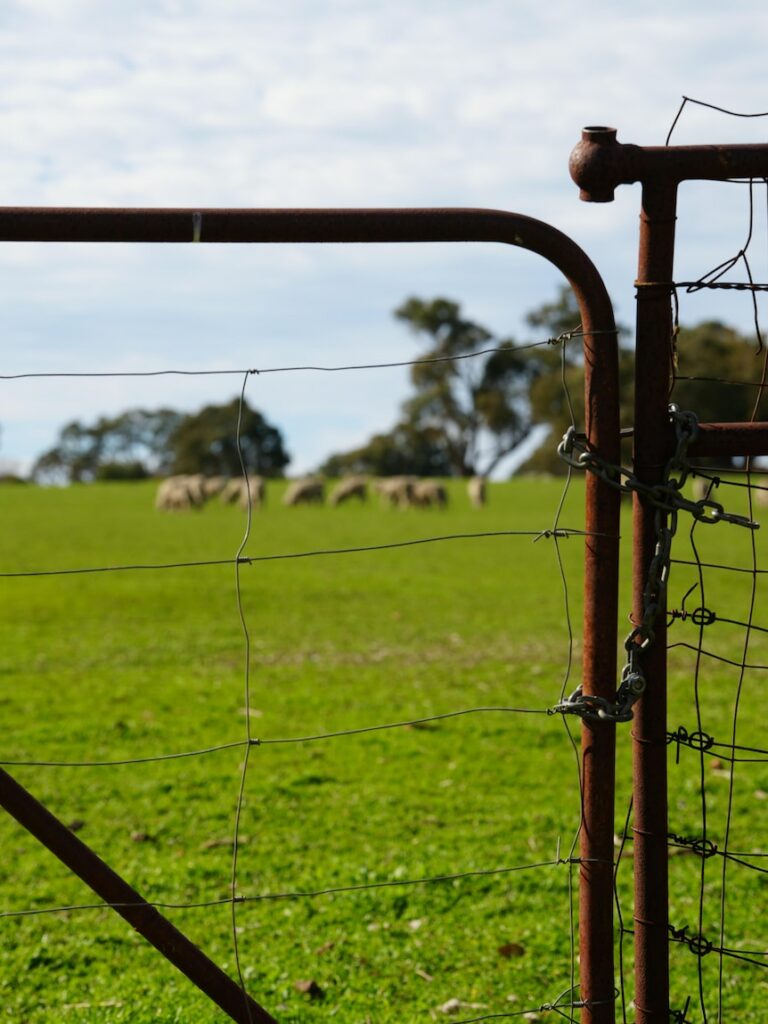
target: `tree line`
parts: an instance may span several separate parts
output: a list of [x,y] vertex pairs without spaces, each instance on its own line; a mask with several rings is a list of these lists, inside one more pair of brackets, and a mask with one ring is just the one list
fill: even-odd
[[[584,423],[583,362],[579,338],[560,346],[525,347],[511,337],[500,336],[465,316],[457,302],[442,297],[429,300],[411,297],[393,313],[423,345],[410,369],[411,392],[402,404],[398,420],[390,430],[373,435],[362,447],[329,456],[317,471],[331,477],[349,474],[486,477],[541,424],[550,427],[549,440],[535,451],[519,471],[564,472],[555,443],[571,423],[571,409],[577,423]],[[166,408],[154,410],[132,409],[89,425],[74,421],[61,428],[57,444],[39,457],[33,468],[32,477],[41,482],[85,482],[184,473],[235,476],[241,473],[236,426],[241,400],[237,398],[187,414]],[[753,388],[722,386],[721,380],[755,380],[756,342],[720,322],[708,322],[680,330],[669,354],[677,375],[674,400],[709,422],[749,420],[756,406],[759,418],[768,415],[768,397]],[[248,471],[266,477],[282,476],[291,459],[280,430],[244,401],[240,429],[241,448]],[[553,301],[529,312],[524,321],[538,336],[555,338],[578,327],[579,313],[570,289],[563,288]],[[620,343],[621,422],[632,424],[634,351]]]
[[244,401],[241,412],[239,398],[234,398],[227,404],[206,406],[196,413],[186,414],[166,408],[156,410],[130,409],[114,417],[101,417],[89,426],[76,420],[66,424],[60,432],[57,444],[39,457],[32,468],[32,478],[40,482],[85,483],[101,480],[135,480],[155,475],[194,474],[237,476],[242,474],[238,444],[237,422],[240,415],[240,446],[245,464],[251,473],[267,477],[281,476],[290,461],[281,432]]

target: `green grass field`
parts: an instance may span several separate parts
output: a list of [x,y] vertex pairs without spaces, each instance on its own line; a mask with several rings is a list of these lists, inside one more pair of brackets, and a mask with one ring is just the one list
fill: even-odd
[[[549,707],[559,697],[570,649],[554,541],[498,536],[368,553],[257,563],[241,568],[243,605],[251,637],[251,708],[244,707],[244,648],[232,565],[2,580],[3,760],[112,760],[199,749],[244,739],[247,714],[255,738],[294,737],[419,718],[477,706]],[[567,855],[580,815],[574,752],[560,717],[488,713],[343,738],[252,748],[240,832],[238,887],[244,896],[306,891],[534,864]],[[457,1020],[528,1010],[554,999],[572,983],[567,865],[443,882],[246,903],[236,913],[240,959],[251,994],[281,1021],[395,1022]],[[228,897],[242,746],[194,758],[119,767],[15,767],[9,771],[151,900],[184,903]],[[12,1021],[214,1022],[223,1016],[109,909],[0,919],[0,1014]],[[233,558],[243,534],[243,514],[213,503],[197,514],[156,513],[151,485],[114,484],[62,489],[2,487],[2,571]],[[267,509],[255,514],[247,555],[376,544],[457,532],[550,528],[563,483],[530,480],[492,486],[488,508],[473,511],[458,484],[448,512],[362,507],[283,509],[276,484]],[[93,902],[93,895],[5,814],[0,817],[0,910],[13,911]],[[767,964],[768,928],[760,918],[768,876],[730,864],[727,879],[726,946],[752,950]],[[736,767],[731,850],[768,849],[768,764],[743,764]],[[678,766],[670,749],[670,827],[680,835],[701,836],[699,755],[683,747]],[[218,963],[234,976],[231,912],[227,905],[167,912]],[[700,676],[703,729],[728,741],[739,671],[706,657]],[[767,989],[763,969],[728,958],[724,964],[725,1020],[764,1021]],[[681,945],[672,950],[674,1007],[693,997],[687,1020],[698,1020],[698,966],[710,1015],[716,1017],[717,953],[700,961]],[[671,920],[697,932],[700,859],[684,854],[671,859]],[[695,729],[693,652],[677,647],[671,654],[670,725]],[[747,616],[750,577],[710,570],[706,576],[706,605],[738,621]],[[697,529],[703,560],[751,564],[747,532],[725,525]],[[709,836],[721,845],[728,794],[728,764],[705,758]],[[765,748],[760,673],[745,678],[738,742]],[[573,687],[579,675],[582,540],[561,540],[576,636]],[[704,933],[718,940],[722,857],[706,861]],[[717,622],[705,634],[706,649],[740,660],[744,629]],[[629,727],[619,727],[617,831],[630,793]],[[573,483],[560,525],[582,527],[583,483]],[[694,568],[673,568],[671,607],[697,578]],[[750,642],[749,661],[768,664],[767,634],[757,632]],[[631,856],[618,874],[630,928]],[[669,639],[696,644],[697,628],[677,621]],[[768,627],[764,585],[760,584],[754,622]],[[689,558],[688,524],[682,521],[675,557]],[[739,511],[743,492],[722,488],[726,505]],[[623,637],[630,584],[625,571],[620,616]],[[451,999],[461,1004],[454,1015],[440,1010]],[[765,552],[768,526],[755,539]],[[313,996],[296,986],[314,980]]]

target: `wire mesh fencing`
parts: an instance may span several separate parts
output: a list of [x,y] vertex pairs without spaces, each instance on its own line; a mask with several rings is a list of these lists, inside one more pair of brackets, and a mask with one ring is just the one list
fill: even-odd
[[[616,886],[622,1019],[692,1021],[762,1020],[766,989],[766,945],[756,910],[765,869],[765,745],[758,693],[766,659],[760,611],[764,574],[765,479],[759,457],[767,454],[766,359],[760,304],[767,287],[753,272],[759,235],[766,232],[768,154],[764,146],[643,149],[636,175],[643,183],[634,437],[637,503],[633,622],[648,683],[633,730],[635,779],[623,829],[617,834]],[[682,182],[705,178],[721,182],[711,188],[743,189],[745,233],[735,253],[708,270],[673,275],[675,191]],[[754,330],[752,346],[721,324],[704,324],[695,330],[680,328],[695,312],[694,295],[716,288],[748,303]],[[691,418],[690,450],[680,453],[680,417]],[[684,97],[666,144],[687,104],[701,102]],[[657,606],[653,616],[643,615],[649,596]],[[708,162],[716,148],[722,161],[719,170]],[[664,508],[671,479],[675,500]],[[659,557],[666,567],[659,587]]]

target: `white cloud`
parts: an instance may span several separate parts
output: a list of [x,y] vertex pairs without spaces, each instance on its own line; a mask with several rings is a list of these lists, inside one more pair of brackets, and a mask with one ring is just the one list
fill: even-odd
[[[625,188],[608,208],[581,205],[567,175],[567,158],[583,123],[613,123],[626,143],[661,144],[683,92],[735,109],[768,109],[754,83],[762,83],[768,12],[755,0],[730,13],[710,2],[649,0],[641,13],[627,13],[603,0],[583,4],[453,0],[375,4],[369,0],[296,0],[280,7],[262,0],[138,0],[130,5],[76,0],[17,0],[0,12],[0,167],[4,203],[19,205],[216,205],[233,206],[464,205],[516,209],[555,223],[582,244],[602,270],[624,320],[631,320],[639,190]],[[250,352],[247,331],[274,340],[266,355],[339,354],[327,337],[355,350],[361,335],[396,345],[388,311],[408,292],[453,294],[500,331],[515,329],[526,306],[548,299],[558,276],[538,265],[489,259],[479,247],[378,248],[368,253],[323,247],[191,251],[193,247],[0,246],[0,301],[4,305],[5,367],[120,365],[128,353],[136,365],[179,359],[201,366],[211,353],[236,362]],[[707,269],[741,243],[745,218],[738,196],[712,202],[711,193],[695,191],[682,201],[680,265]],[[312,451],[333,437],[387,426],[404,388],[400,380],[374,387],[364,420],[338,425],[316,382],[302,391],[278,392],[286,409],[295,402],[320,419],[314,430],[301,415],[295,421],[294,451]],[[764,139],[766,122],[734,121],[691,106],[675,132],[678,142]],[[8,440],[15,417],[32,438],[32,423],[68,415],[54,388],[6,402],[2,415]],[[100,400],[128,403],[138,397],[132,390],[83,387],[80,414],[98,413]],[[747,325],[750,311],[735,305],[722,316]],[[707,296],[699,307],[711,315],[715,300]]]

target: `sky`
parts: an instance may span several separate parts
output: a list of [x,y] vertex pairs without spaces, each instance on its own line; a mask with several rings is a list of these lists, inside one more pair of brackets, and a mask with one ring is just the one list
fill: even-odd
[[[768,12],[764,0],[740,2],[730,11],[708,0],[648,1],[635,10],[602,1],[526,0],[285,0],[280,4],[250,0],[3,0],[0,11],[0,204],[10,206],[368,207],[465,206],[513,210],[553,223],[582,246],[601,270],[621,322],[633,324],[639,186],[622,187],[611,205],[582,204],[566,169],[584,124],[614,125],[622,142],[662,145],[683,95],[745,113],[768,110],[765,70]],[[491,245],[357,246],[54,245],[0,243],[1,374],[259,368],[314,362],[328,365],[416,358],[420,346],[391,313],[407,296],[447,296],[500,337],[540,340],[525,324],[525,312],[556,297],[559,273],[533,255]],[[273,374],[250,378],[245,397],[283,432],[296,474],[316,467],[329,453],[354,447],[393,424],[409,384],[403,368],[343,374]],[[61,425],[136,406],[188,409],[232,399],[242,381],[228,377],[0,379],[0,461],[23,470],[54,441]],[[746,238],[748,209],[743,187],[691,184],[681,191],[676,276],[694,278],[738,251]],[[675,144],[761,142],[768,136],[768,119],[738,120],[689,104],[672,138]],[[704,293],[683,303],[683,322],[715,317],[750,330],[749,296]],[[752,254],[755,279],[768,281],[765,196],[757,204]]]

